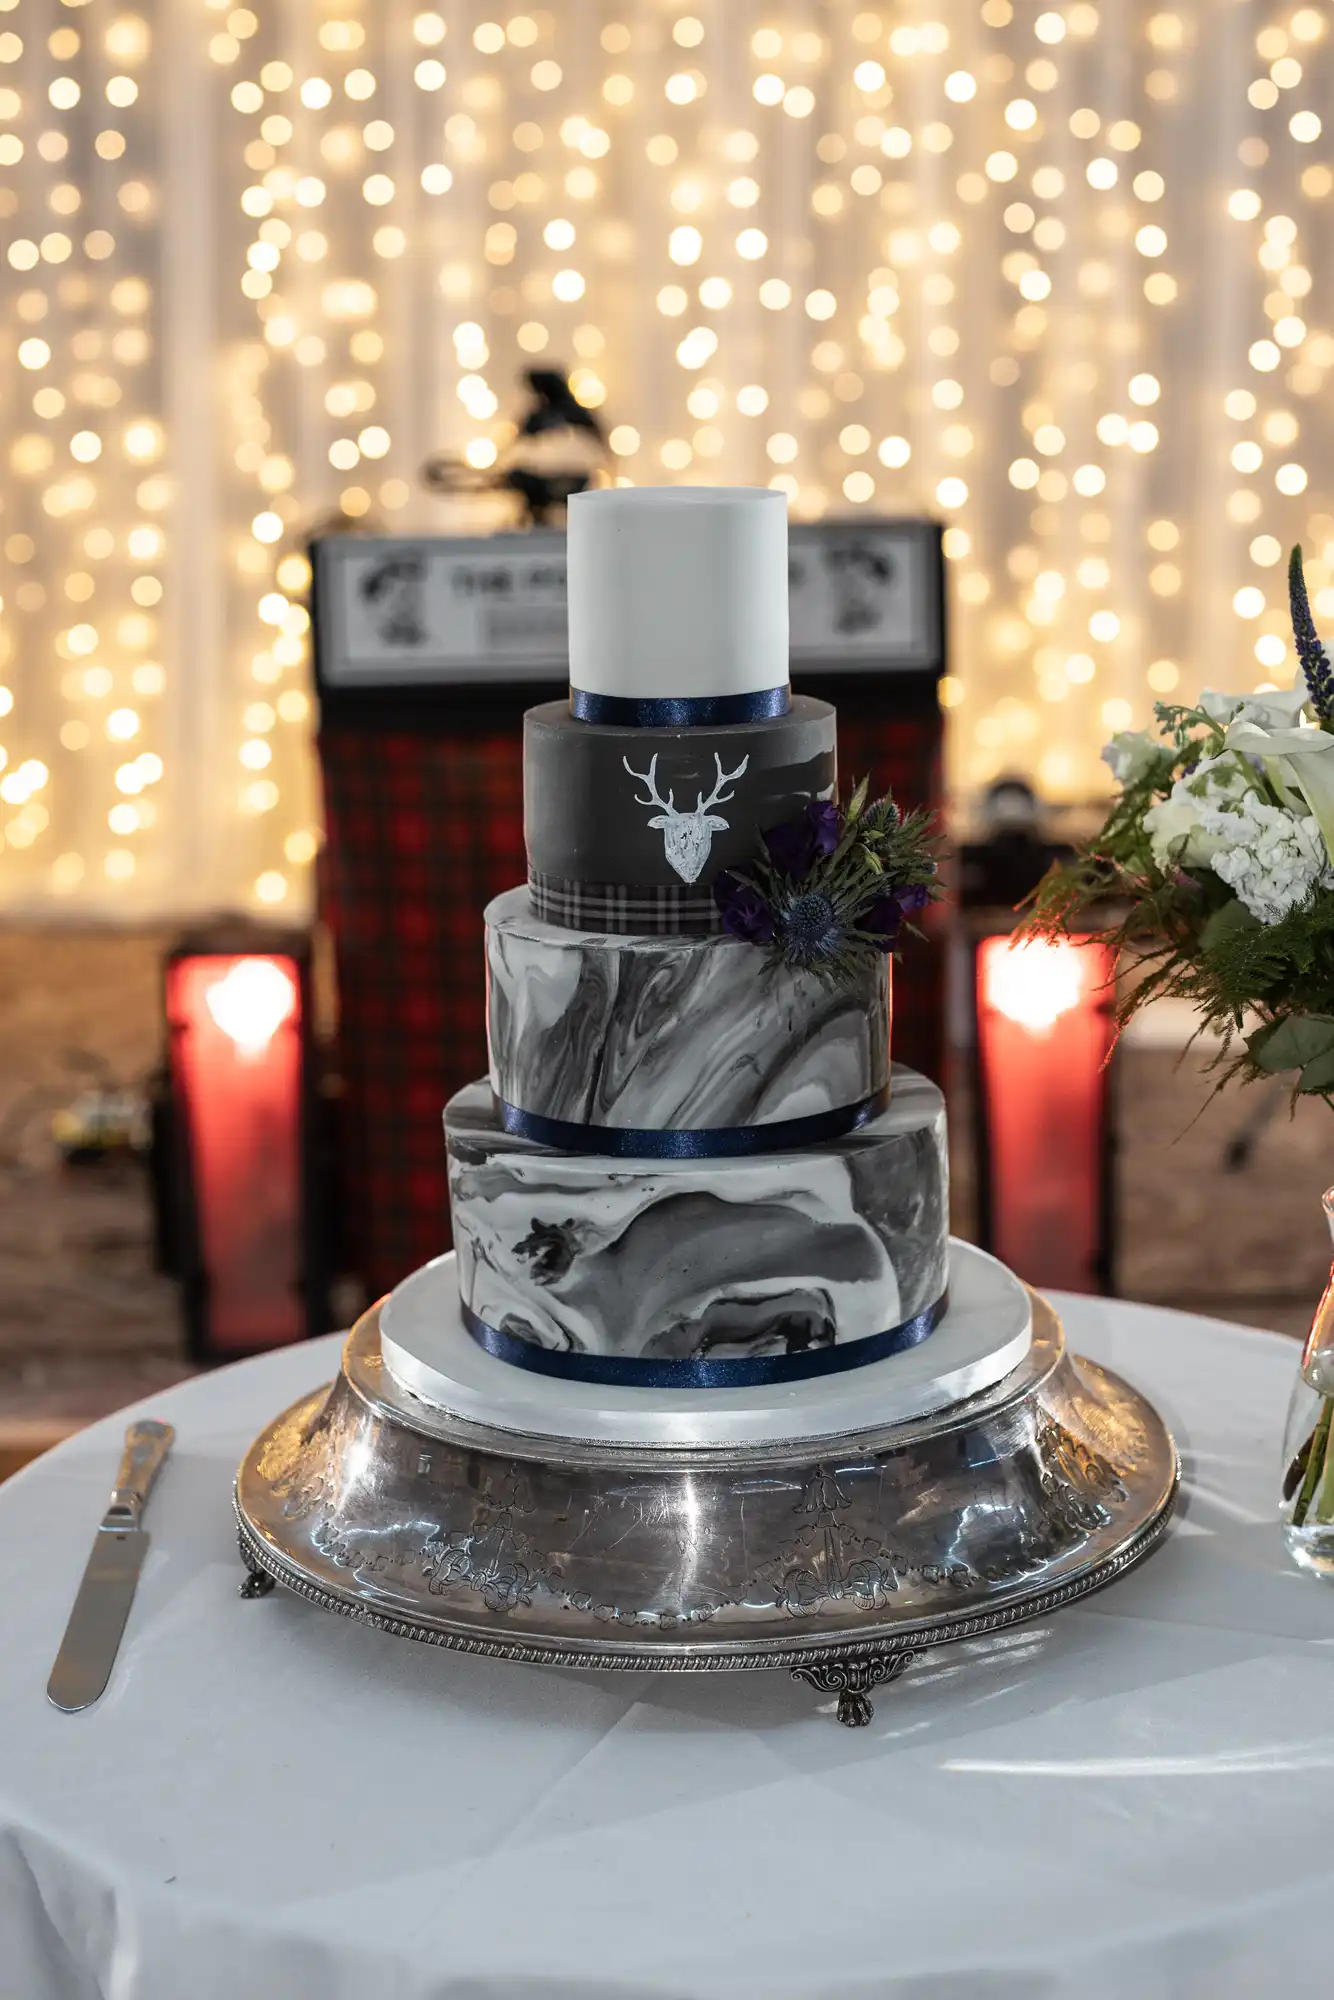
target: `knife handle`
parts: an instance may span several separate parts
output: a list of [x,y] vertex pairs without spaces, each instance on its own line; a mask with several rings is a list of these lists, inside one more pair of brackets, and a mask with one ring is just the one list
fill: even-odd
[[138,1527],[140,1515],[175,1437],[174,1427],[164,1422],[152,1419],[135,1422],[126,1431],[124,1449],[114,1488],[101,1527],[114,1531]]

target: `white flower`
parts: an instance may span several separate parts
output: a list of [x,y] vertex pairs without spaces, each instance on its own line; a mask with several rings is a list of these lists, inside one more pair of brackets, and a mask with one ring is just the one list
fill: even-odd
[[1303,684],[1288,690],[1275,690],[1265,693],[1225,694],[1207,689],[1200,697],[1199,708],[1223,728],[1234,722],[1252,723],[1266,729],[1295,727],[1309,697]]
[[1144,825],[1150,835],[1152,852],[1157,866],[1165,871],[1178,866],[1187,868],[1205,866],[1211,862],[1216,843],[1203,837],[1198,803],[1186,795],[1182,795],[1179,780],[1171,796],[1155,805],[1145,814]]
[[1217,825],[1221,811],[1238,804],[1253,787],[1238,759],[1227,755],[1203,759],[1189,774],[1176,780],[1168,797],[1148,810],[1143,823],[1150,836],[1154,858],[1160,868],[1209,866],[1229,835]]
[[1110,768],[1117,783],[1123,786],[1130,784],[1142,777],[1165,747],[1161,741],[1146,731],[1123,730],[1116,733],[1101,751],[1101,758]]
[[[1296,709],[1287,723],[1272,717],[1265,724],[1241,712],[1228,724],[1225,740],[1227,749],[1260,762],[1278,794],[1296,807],[1301,802],[1308,806],[1318,825],[1327,857],[1334,860],[1334,734],[1317,727],[1296,727]],[[1290,704],[1298,700],[1295,690],[1283,699]],[[1267,698],[1275,703],[1280,697]]]
[[1176,781],[1168,798],[1149,810],[1144,821],[1158,866],[1208,867],[1235,892],[1242,903],[1261,923],[1275,924],[1319,886],[1329,886],[1334,879],[1315,816],[1303,811],[1300,797],[1294,806],[1274,801],[1242,756],[1226,751],[1218,757],[1202,759],[1192,772]]
[[1329,884],[1331,874],[1319,828],[1313,815],[1297,817],[1254,796],[1245,801],[1240,811],[1221,814],[1236,829],[1236,844],[1216,850],[1211,865],[1215,873],[1235,891],[1241,901],[1262,924],[1273,924],[1305,901],[1315,887]]

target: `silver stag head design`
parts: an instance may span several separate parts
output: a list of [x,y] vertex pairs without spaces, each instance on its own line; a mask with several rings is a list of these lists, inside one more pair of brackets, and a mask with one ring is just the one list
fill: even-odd
[[687,885],[698,879],[708,859],[714,832],[727,830],[730,822],[709,810],[717,804],[727,803],[734,795],[723,788],[737,780],[747,771],[748,754],[734,772],[724,774],[720,757],[715,753],[717,780],[708,800],[698,793],[696,807],[690,811],[675,809],[673,790],[662,800],[656,786],[656,753],[645,773],[635,772],[623,756],[623,764],[630,776],[646,784],[650,797],[635,799],[642,806],[656,805],[663,810],[647,822],[652,829],[663,829],[666,861]]

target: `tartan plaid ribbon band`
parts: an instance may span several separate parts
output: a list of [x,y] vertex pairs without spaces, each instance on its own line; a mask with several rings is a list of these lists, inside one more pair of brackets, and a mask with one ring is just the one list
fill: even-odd
[[643,886],[583,882],[547,876],[530,869],[528,878],[533,915],[541,920],[567,929],[614,934],[675,936],[715,932],[721,929],[721,919],[710,892],[679,885]]
[[718,1389],[792,1382],[856,1369],[910,1349],[930,1337],[948,1309],[948,1292],[918,1314],[878,1334],[802,1352],[765,1356],[712,1358],[706,1355],[668,1359],[610,1356],[545,1348],[488,1324],[464,1304],[461,1309],[465,1327],[476,1342],[496,1358],[529,1371],[570,1380],[629,1387]]

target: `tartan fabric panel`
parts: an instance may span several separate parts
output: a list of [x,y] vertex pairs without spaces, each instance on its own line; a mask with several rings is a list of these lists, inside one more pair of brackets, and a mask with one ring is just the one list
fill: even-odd
[[[320,909],[331,936],[339,986],[343,1211],[348,1240],[341,1260],[377,1296],[450,1244],[442,1110],[452,1093],[486,1072],[483,908],[490,899],[528,876],[522,825],[521,714],[527,696],[510,704],[450,701],[448,711],[371,722],[355,711],[327,717],[320,736],[327,838],[319,863]],[[803,690],[835,702],[839,711],[839,765],[843,792],[866,770],[904,804],[940,806],[942,730],[930,675],[812,676]],[[943,1062],[943,941],[940,924],[927,919],[935,935],[910,942],[894,974],[894,1054],[939,1080]]]
[[338,981],[343,1102],[343,1211],[349,1239],[344,1260],[377,1296],[450,1245],[446,1161],[440,1114],[453,1092],[487,1072],[483,908],[492,897],[524,879],[520,713],[470,727],[466,712],[400,731],[326,725],[320,736],[327,835],[320,868],[320,902],[333,942]]
[[633,886],[581,882],[545,876],[530,870],[528,877],[533,914],[541,920],[565,928],[586,932],[629,935],[698,935],[721,930],[721,918],[711,895],[701,896],[698,891],[672,886]]

